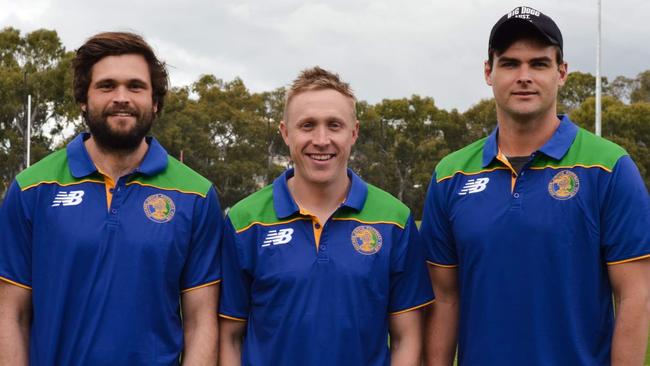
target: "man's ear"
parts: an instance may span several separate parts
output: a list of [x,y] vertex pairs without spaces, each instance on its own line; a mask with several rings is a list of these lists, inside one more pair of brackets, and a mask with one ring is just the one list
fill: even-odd
[[487,85],[492,86],[492,80],[491,76],[492,68],[492,64],[491,66],[489,62],[487,59],[484,63],[484,77],[487,84]]
[[286,123],[283,119],[279,124],[279,131],[286,145],[288,146],[288,132],[287,128]]
[[568,77],[568,63],[564,62],[562,64],[558,65],[559,77],[559,85],[562,86],[564,85]]

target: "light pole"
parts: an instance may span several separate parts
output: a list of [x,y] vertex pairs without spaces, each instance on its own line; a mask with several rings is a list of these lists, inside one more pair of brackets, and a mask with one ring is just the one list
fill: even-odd
[[601,77],[601,0],[597,0],[598,11],[597,30],[597,43],[596,47],[597,51],[596,64],[596,96],[595,103],[595,131],[596,135],[601,136],[601,96],[602,92]]

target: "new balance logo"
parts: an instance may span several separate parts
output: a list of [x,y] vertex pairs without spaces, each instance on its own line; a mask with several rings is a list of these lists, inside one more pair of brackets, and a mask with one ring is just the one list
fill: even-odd
[[489,178],[479,178],[477,179],[472,179],[468,180],[458,194],[463,195],[481,192],[481,191],[485,190],[487,185],[489,181]]
[[286,244],[290,242],[292,238],[292,235],[294,231],[292,228],[286,228],[288,229],[272,230],[268,232],[262,245],[262,247],[266,247],[272,245],[277,245]]
[[62,191],[58,192],[52,203],[51,207],[64,206],[71,206],[78,205],[82,202],[82,198],[85,192],[81,190],[77,191],[64,192]]

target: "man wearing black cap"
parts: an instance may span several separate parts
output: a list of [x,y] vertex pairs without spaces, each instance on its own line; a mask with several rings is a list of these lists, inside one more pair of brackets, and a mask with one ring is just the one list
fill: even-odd
[[427,365],[452,365],[458,337],[459,365],[642,365],[644,357],[650,319],[650,198],[636,167],[623,148],[574,125],[567,117],[556,115],[557,92],[567,79],[567,65],[563,60],[563,38],[555,22],[537,10],[521,6],[502,16],[490,33],[488,57],[484,67],[486,83],[492,87],[496,104],[497,127],[490,135],[444,158],[437,166],[427,194],[421,232],[428,251],[431,279],[438,299],[427,315]]

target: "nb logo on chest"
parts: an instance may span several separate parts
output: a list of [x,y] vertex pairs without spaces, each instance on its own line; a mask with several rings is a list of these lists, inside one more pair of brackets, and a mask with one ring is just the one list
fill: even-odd
[[83,198],[85,192],[81,190],[77,191],[73,191],[67,192],[62,191],[58,192],[52,203],[51,207],[66,206],[73,206],[78,205],[82,202]]
[[476,193],[480,192],[486,189],[487,185],[489,181],[489,178],[479,178],[473,179],[468,180],[458,194],[459,195],[464,195]]
[[288,228],[284,229],[276,230],[271,230],[268,232],[262,245],[262,247],[267,247],[273,245],[280,245],[289,243],[292,239],[292,235],[294,231],[292,228]]

